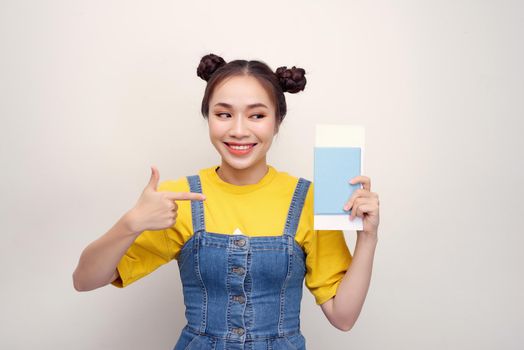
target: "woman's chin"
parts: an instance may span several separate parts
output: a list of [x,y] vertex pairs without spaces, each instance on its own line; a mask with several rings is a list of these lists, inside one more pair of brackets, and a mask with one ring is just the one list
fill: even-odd
[[238,170],[242,170],[250,168],[260,163],[260,160],[255,159],[251,157],[242,159],[238,158],[234,158],[229,155],[226,156],[222,155],[222,164],[226,163],[230,168]]
[[230,168],[237,170],[243,170],[249,168],[254,164],[253,162],[245,161],[239,161],[233,160],[233,161],[226,159],[223,158],[222,161],[227,164]]

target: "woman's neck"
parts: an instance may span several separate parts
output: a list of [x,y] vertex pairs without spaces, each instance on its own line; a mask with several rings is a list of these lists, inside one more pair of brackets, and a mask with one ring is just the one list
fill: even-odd
[[269,169],[265,161],[262,161],[258,164],[256,164],[249,168],[243,169],[237,169],[230,166],[229,164],[222,161],[221,166],[215,171],[221,179],[226,182],[235,185],[246,185],[255,184],[261,181],[264,176],[268,173]]

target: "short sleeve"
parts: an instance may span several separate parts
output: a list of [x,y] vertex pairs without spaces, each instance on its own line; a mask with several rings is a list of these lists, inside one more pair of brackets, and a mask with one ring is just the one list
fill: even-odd
[[162,265],[168,262],[172,259],[170,254],[169,247],[167,243],[166,230],[159,230],[157,231],[143,231],[132,244],[122,258],[117,267],[120,277],[111,283],[115,286],[122,288],[149,274]]
[[315,300],[318,305],[322,304],[336,295],[338,287],[350,265],[352,260],[351,254],[345,240],[344,234],[342,230],[314,230],[313,226],[314,218],[313,204],[314,184],[311,182],[305,201],[302,215],[299,226],[301,230],[302,243],[306,256],[306,270],[305,283],[307,287],[314,296]]
[[[123,288],[149,274],[161,266],[169,262],[176,257],[185,240],[176,227],[183,224],[178,214],[175,226],[160,230],[147,230],[142,232],[128,249],[117,266],[118,271],[120,276],[110,283],[116,287]],[[172,190],[174,185],[181,182],[181,180],[177,181],[168,180],[161,183],[158,187],[157,191],[163,191]]]
[[306,247],[306,274],[305,281],[306,285],[315,298],[316,303],[320,305],[336,295],[338,287],[348,268],[352,261],[352,257],[347,246],[344,236],[343,231],[337,230],[313,230],[310,239]]

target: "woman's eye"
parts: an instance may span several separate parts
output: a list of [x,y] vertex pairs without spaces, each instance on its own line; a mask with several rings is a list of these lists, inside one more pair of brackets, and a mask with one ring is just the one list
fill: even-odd
[[261,114],[257,114],[253,116],[257,118],[254,119],[261,119],[265,117],[265,115]]
[[219,117],[221,117],[225,115],[225,116],[229,116],[229,114],[227,113],[217,113],[216,115]]

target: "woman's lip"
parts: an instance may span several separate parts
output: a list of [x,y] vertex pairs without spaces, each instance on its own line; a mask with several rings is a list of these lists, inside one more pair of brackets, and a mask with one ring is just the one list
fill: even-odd
[[[240,144],[243,145],[252,145],[246,149],[235,149],[231,147],[229,143],[224,142],[225,145],[229,152],[235,155],[242,155],[249,154],[253,149],[256,145],[256,143],[252,144]],[[236,144],[230,144],[233,145],[238,145]]]
[[237,143],[233,143],[223,142],[227,145],[238,146],[252,145],[256,145],[258,143],[243,143],[245,144]]

